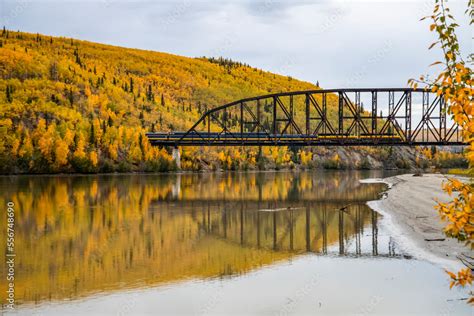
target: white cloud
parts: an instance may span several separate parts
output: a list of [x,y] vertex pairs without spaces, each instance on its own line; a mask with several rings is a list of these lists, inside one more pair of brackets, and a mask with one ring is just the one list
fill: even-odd
[[[318,79],[324,87],[330,88],[347,86],[368,87],[406,86],[407,79],[427,72],[429,64],[439,57],[436,51],[429,52],[427,48],[434,38],[428,31],[428,22],[419,22],[420,17],[430,13],[432,0],[409,1],[395,0],[336,1],[278,1],[274,0],[208,1],[179,0],[173,1],[126,1],[120,0],[54,1],[0,0],[0,16],[9,28],[78,38],[117,45],[168,52],[189,56],[221,55],[247,63],[257,67],[314,82]],[[450,5],[464,27],[467,19],[463,16],[465,1],[449,1]],[[471,52],[471,33],[468,26],[459,33],[461,42],[467,52]]]

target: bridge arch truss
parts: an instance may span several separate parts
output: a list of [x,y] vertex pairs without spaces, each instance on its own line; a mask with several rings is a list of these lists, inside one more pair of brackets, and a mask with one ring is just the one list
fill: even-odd
[[242,99],[205,111],[198,121],[187,131],[164,133],[148,133],[147,135],[152,145],[163,146],[335,146],[432,145],[463,145],[461,134],[458,126],[448,117],[443,97],[422,89],[396,88],[369,89],[342,89],[299,91],[278,93]]

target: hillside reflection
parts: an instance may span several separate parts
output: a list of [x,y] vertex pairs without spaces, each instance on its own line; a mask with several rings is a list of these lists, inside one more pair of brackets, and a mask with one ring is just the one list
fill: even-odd
[[[377,216],[365,206],[365,201],[377,198],[382,185],[360,185],[357,180],[362,176],[358,173],[247,173],[249,174],[82,176],[47,177],[5,177],[0,179],[2,206],[9,201],[15,202],[16,220],[16,297],[19,303],[38,303],[42,301],[81,297],[96,292],[106,292],[125,288],[151,286],[192,278],[224,277],[244,273],[259,267],[309,252],[324,254],[360,256],[394,256],[393,252],[379,254],[377,239]],[[4,268],[1,278],[1,287],[6,289]],[[5,224],[1,226],[2,241],[6,238]],[[367,236],[369,240],[367,250],[362,240]],[[1,243],[0,250],[5,253],[5,243]]]

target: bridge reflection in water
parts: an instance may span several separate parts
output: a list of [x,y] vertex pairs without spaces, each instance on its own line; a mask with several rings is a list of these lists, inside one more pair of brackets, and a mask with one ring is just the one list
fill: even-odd
[[[192,204],[192,215],[199,230],[205,235],[224,240],[229,243],[243,247],[297,253],[313,252],[323,254],[335,254],[357,256],[386,256],[397,257],[394,252],[383,254],[378,254],[378,242],[377,213],[372,211],[362,204],[348,205],[344,206],[342,211],[339,204],[314,203],[301,207],[292,207],[272,209],[264,208],[258,203],[249,204],[241,203],[227,203],[206,203]],[[371,241],[371,248],[363,251],[361,239],[370,235]]]
[[[15,281],[18,304],[37,303],[49,300],[72,299],[96,293],[106,293],[122,289],[152,286],[189,279],[202,279],[237,275],[309,253],[341,257],[374,257],[399,258],[389,237],[378,232],[378,217],[364,204],[368,200],[376,199],[383,185],[359,185],[358,178],[372,176],[356,172],[332,173],[281,173],[268,173],[189,175],[132,175],[116,176],[12,177],[0,179],[0,188],[3,192],[0,203],[12,200],[17,207],[16,254],[17,273]],[[1,270],[0,286],[5,287],[5,270]]]

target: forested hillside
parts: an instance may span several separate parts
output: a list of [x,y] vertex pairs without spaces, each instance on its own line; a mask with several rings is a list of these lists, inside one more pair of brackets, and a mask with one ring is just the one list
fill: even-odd
[[[174,169],[175,165],[166,149],[159,149],[150,146],[144,134],[148,131],[182,130],[191,126],[206,109],[245,97],[284,91],[316,89],[316,85],[263,71],[231,60],[208,58],[189,58],[169,54],[110,46],[72,39],[3,30],[0,35],[0,173],[108,172],[121,171],[165,171]],[[290,166],[294,163],[311,165],[313,153],[291,151],[286,148],[265,148],[261,156],[256,148],[191,148],[184,151],[182,168],[190,170],[223,168],[228,169]],[[376,150],[361,149],[363,158],[370,154],[377,159],[385,159],[388,153]],[[332,160],[328,167],[341,167],[337,153],[330,152],[328,158]],[[361,166],[367,161],[358,161]]]
[[122,48],[65,38],[61,38],[2,30],[0,42],[0,104],[1,108],[0,155],[2,172],[78,172],[145,170],[166,170],[173,167],[168,152],[150,147],[144,135],[146,131],[167,131],[189,127],[206,108],[244,97],[274,92],[301,89],[315,89],[314,85],[226,60],[182,57],[169,54]]

